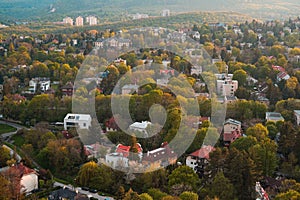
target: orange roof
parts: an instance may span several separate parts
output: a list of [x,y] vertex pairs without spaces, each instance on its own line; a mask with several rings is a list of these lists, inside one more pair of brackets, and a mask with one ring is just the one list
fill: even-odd
[[215,150],[216,149],[212,146],[208,145],[209,146],[204,146],[196,151],[190,154],[192,156],[200,158],[204,158],[209,159],[209,153]]

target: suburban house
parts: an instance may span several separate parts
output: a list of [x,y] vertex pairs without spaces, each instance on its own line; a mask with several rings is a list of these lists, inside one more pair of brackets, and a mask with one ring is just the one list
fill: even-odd
[[50,79],[48,78],[32,78],[29,82],[29,92],[33,94],[35,94],[39,89],[42,92],[44,92],[48,90],[49,88],[50,90]]
[[230,118],[226,120],[223,127],[223,141],[225,146],[228,146],[237,139],[242,136],[241,131],[242,133],[241,126],[241,122],[233,119],[231,119]]
[[138,91],[139,86],[135,84],[126,84],[128,85],[124,85],[122,88],[122,92],[123,96],[125,94],[131,94],[135,92],[137,93]]
[[190,154],[189,155],[186,159],[186,165],[191,168],[197,173],[201,175],[205,174],[204,173],[205,168],[207,165],[209,161],[209,153],[215,150],[216,149],[212,146],[208,145],[209,146],[202,146],[201,148]]
[[103,48],[104,46],[104,39],[103,38],[99,38],[94,42],[94,46],[99,48]]
[[295,118],[296,116],[296,121],[297,125],[300,125],[300,110],[294,110]]
[[280,121],[284,121],[284,119],[280,113],[274,112],[266,112],[266,121],[273,121],[275,122]]
[[63,96],[71,96],[73,95],[74,87],[73,83],[72,82],[68,82],[63,86],[61,87],[61,91]]
[[94,158],[99,158],[101,156],[100,153],[101,146],[98,142],[94,143],[96,144],[84,145],[84,150],[85,154],[89,159]]
[[36,171],[27,167],[22,163],[15,165],[16,166],[2,168],[1,167],[0,172],[5,178],[6,176],[11,177],[11,174],[14,173],[14,177],[20,177],[20,192],[25,194],[37,189],[38,189],[38,183],[39,185],[38,179],[38,175]]
[[199,32],[197,31],[190,31],[186,33],[194,39],[198,39],[199,40],[201,36]]
[[149,135],[148,134],[147,130],[146,130],[148,126],[152,124],[151,122],[147,121],[144,121],[140,122],[136,122],[130,125],[129,128],[130,130],[137,131],[144,133],[145,135]]
[[[131,146],[127,146],[120,144],[118,144],[115,152],[118,153],[122,154],[124,157],[128,157],[130,153]],[[142,156],[143,150],[140,144],[138,143],[137,142],[137,147],[138,153],[141,157]]]
[[69,115],[68,113],[64,119],[64,129],[67,130],[68,128],[75,127],[81,129],[88,129],[90,128],[92,119],[90,115],[86,114],[75,114],[69,113]]
[[147,153],[143,158],[142,162],[146,165],[156,167],[165,167],[169,165],[169,164],[173,164],[175,163],[177,159],[177,155],[169,146],[167,142],[163,142],[165,143],[162,143],[161,147],[147,152]]
[[129,167],[129,159],[126,157],[121,153],[110,153],[105,156],[105,160],[107,164],[113,168],[124,167]]

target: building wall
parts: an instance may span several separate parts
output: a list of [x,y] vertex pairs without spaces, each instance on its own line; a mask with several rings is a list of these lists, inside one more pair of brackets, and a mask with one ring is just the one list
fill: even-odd
[[21,192],[26,193],[27,193],[35,189],[38,189],[38,176],[36,174],[32,173],[33,174],[24,175],[21,180],[21,184],[23,187],[21,188]]
[[225,124],[224,127],[224,133],[230,133],[235,130],[237,129],[240,130],[241,128],[241,126],[233,124]]

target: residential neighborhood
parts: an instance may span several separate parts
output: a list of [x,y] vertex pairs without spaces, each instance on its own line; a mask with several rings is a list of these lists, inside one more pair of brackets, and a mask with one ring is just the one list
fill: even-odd
[[[116,14],[106,10],[105,15],[110,16],[112,21],[93,11],[64,13],[54,19],[43,24],[39,21],[21,22],[5,28],[0,33],[0,199],[19,200],[28,199],[47,200],[114,199],[161,200],[176,199],[180,200],[215,199],[226,200],[239,199],[243,200],[300,199],[300,142],[300,59],[300,17],[288,17],[280,20],[261,20],[253,18],[244,22],[237,22],[236,18],[228,20],[223,12],[193,13],[180,13],[166,1],[163,6],[152,12],[140,8]],[[46,5],[49,15],[60,11],[60,6]],[[209,16],[219,16],[211,20]],[[238,16],[243,14],[231,13]]]

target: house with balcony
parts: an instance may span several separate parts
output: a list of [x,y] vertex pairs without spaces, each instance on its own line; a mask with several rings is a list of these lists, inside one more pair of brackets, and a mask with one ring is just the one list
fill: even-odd
[[222,132],[223,137],[222,137],[224,145],[227,146],[228,146],[237,139],[242,136],[241,122],[233,119],[228,118],[224,123],[223,128],[223,134]]
[[191,168],[198,174],[201,176],[205,175],[204,174],[205,168],[208,164],[209,162],[209,156],[210,152],[214,151],[216,149],[212,146],[208,145],[209,146],[202,146],[201,148],[190,154],[188,156],[186,159],[186,165]]
[[90,115],[86,114],[76,114],[70,113],[66,115],[64,119],[64,128],[66,131],[69,127],[70,128],[89,129],[91,126],[92,119]]

